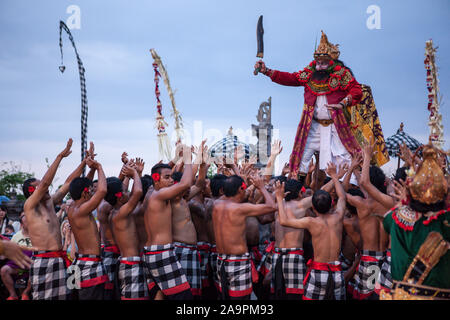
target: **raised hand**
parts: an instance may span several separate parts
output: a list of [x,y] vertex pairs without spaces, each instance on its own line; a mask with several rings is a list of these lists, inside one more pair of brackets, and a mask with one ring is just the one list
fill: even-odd
[[144,169],[145,163],[142,158],[136,158],[135,161],[135,166],[136,170],[141,177]]
[[260,68],[260,73],[266,74],[265,73],[267,70],[267,68],[264,62],[262,61],[264,60],[260,60],[256,62],[254,68],[255,70],[259,68]]
[[59,156],[61,156],[63,158],[67,157],[72,153],[71,149],[73,142],[72,138],[69,138],[68,142],[67,142],[66,146],[63,151],[60,152]]
[[256,188],[260,189],[264,188],[264,181],[261,176],[257,173],[253,173],[249,178],[250,182],[252,182],[252,183]]
[[393,180],[393,186],[394,192],[390,193],[389,195],[393,198],[398,202],[399,202],[403,199],[406,199],[407,197],[407,191],[405,182],[401,179],[400,179],[398,183],[396,180]]
[[274,190],[276,198],[280,199],[284,198],[285,194],[284,189],[285,191],[285,186],[284,181],[282,184],[278,179],[275,184]]
[[349,168],[349,167],[348,163],[345,163],[339,166],[339,170],[337,174],[337,178],[340,179],[348,172]]
[[369,143],[365,145],[363,149],[364,153],[364,157],[368,157],[370,160],[374,154],[375,140],[374,142],[373,137],[371,137]]
[[182,155],[183,163],[188,164],[192,164],[192,148],[187,146],[188,145],[182,145]]
[[86,158],[86,162],[87,166],[91,169],[98,169],[98,168],[100,164],[90,156]]
[[310,164],[309,162],[308,173],[310,173],[314,172],[315,168],[315,164],[313,160],[311,158]]
[[127,164],[122,167],[121,174],[125,176],[126,177],[132,178],[134,177],[134,173],[136,170],[132,165],[128,164]]
[[128,155],[127,152],[123,152],[121,156],[121,160],[123,164],[127,164],[129,160],[128,161],[128,157],[127,159]]
[[336,165],[334,163],[330,162],[329,162],[325,171],[329,177],[330,176],[332,178],[337,177]]
[[277,156],[282,152],[283,148],[281,145],[281,140],[274,140],[274,142],[271,146],[271,155],[276,156]]
[[352,157],[351,163],[350,165],[350,169],[353,170],[357,168],[357,167],[362,165],[363,157],[361,153],[362,152],[356,152]]

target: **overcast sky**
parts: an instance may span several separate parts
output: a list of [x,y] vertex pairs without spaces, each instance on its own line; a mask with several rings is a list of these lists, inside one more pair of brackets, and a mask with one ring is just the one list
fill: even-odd
[[[272,96],[272,123],[284,147],[280,162],[288,161],[303,105],[303,88],[279,86],[263,75],[254,76],[252,72],[256,57],[256,23],[260,14],[264,15],[264,60],[270,68],[293,72],[303,68],[312,60],[315,40],[320,38],[320,29],[324,30],[330,42],[340,44],[341,58],[352,69],[358,82],[371,85],[385,138],[394,134],[403,120],[406,133],[425,143],[429,134],[424,59],[425,41],[432,38],[437,47],[440,87],[444,102],[441,108],[445,130],[449,127],[448,107],[450,48],[448,33],[450,25],[450,4],[449,0],[421,1],[372,1],[358,0],[336,1],[252,1],[173,0],[159,1],[65,1],[61,0],[41,1],[1,0],[0,5],[0,162],[13,162],[40,178],[46,171],[45,157],[51,162],[64,147],[69,136],[74,139],[73,154],[62,162],[56,181],[59,185],[80,161],[80,89],[76,59],[68,37],[64,34],[64,60],[66,67],[64,74],[60,74],[59,20],[67,21],[73,15],[67,12],[68,6],[75,5],[80,9],[80,28],[71,30],[85,68],[89,111],[88,120],[88,140],[95,143],[99,161],[103,164],[107,176],[119,174],[121,153],[126,150],[132,157],[144,157],[147,172],[158,159],[155,123],[156,104],[150,48],[155,48],[167,68],[177,104],[192,143],[199,143],[202,137],[208,137],[209,146],[223,136],[231,125],[243,141],[252,143],[250,125],[255,124],[259,104]],[[174,122],[166,89],[161,80],[160,85],[163,113],[168,124],[168,134],[173,138]],[[380,24],[373,29],[369,28],[373,13],[366,10],[374,4],[380,9]],[[449,149],[450,135],[445,131],[445,149]]]

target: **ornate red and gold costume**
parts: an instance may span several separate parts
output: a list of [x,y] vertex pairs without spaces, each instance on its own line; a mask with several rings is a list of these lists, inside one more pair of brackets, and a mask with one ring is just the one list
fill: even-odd
[[[298,126],[293,148],[290,158],[290,167],[291,173],[306,173],[308,164],[314,152],[320,152],[319,163],[319,169],[325,169],[327,162],[331,161],[337,164],[351,161],[351,154],[361,151],[361,144],[369,140],[369,136],[374,137],[380,152],[380,158],[374,160],[380,166],[389,160],[384,147],[384,140],[378,118],[369,87],[358,83],[349,69],[338,59],[339,55],[338,46],[329,43],[323,31],[320,43],[314,54],[315,60],[302,70],[291,73],[268,69],[264,74],[270,77],[272,81],[282,85],[291,86],[304,86],[304,104],[301,119]],[[319,58],[328,61],[328,65],[321,75],[316,76],[316,64]],[[366,107],[358,111],[355,110],[362,99],[365,100]],[[327,105],[340,105],[340,108],[327,108]]]

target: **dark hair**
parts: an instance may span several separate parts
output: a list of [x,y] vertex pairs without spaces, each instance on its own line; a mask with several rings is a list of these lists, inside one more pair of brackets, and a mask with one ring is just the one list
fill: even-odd
[[149,186],[153,185],[153,180],[151,176],[147,174],[146,174],[142,177],[147,179],[149,179],[147,180],[151,183],[150,184]]
[[[358,188],[351,188],[346,192],[349,194],[353,196],[358,196],[362,198],[366,198],[365,197],[362,191]],[[346,206],[348,210],[352,215],[356,215],[357,213],[356,207],[353,206],[349,204],[348,200],[346,203]]]
[[5,204],[1,204],[0,206],[0,210],[5,211],[6,213],[7,209],[7,208]]
[[84,189],[89,187],[92,186],[93,182],[89,179],[85,177],[78,177],[74,179],[70,183],[69,187],[69,191],[70,195],[73,200],[77,200],[81,199],[81,196]]
[[400,182],[400,179],[404,181],[406,181],[407,176],[406,172],[407,168],[405,167],[400,167],[402,168],[398,168],[396,171],[393,179],[398,182]]
[[142,195],[140,199],[140,201],[142,201],[144,200],[149,187],[151,186],[152,182],[151,177],[150,177],[146,175],[142,177],[141,176],[142,191],[143,191]]
[[15,230],[13,226],[14,225],[9,224],[5,226],[5,230],[8,229],[12,230],[14,233]]
[[93,180],[92,183],[98,183],[98,182],[97,178],[96,180]]
[[104,198],[110,205],[114,206],[117,202],[117,200],[116,193],[121,192],[122,192],[123,187],[122,186],[122,181],[116,177],[109,177],[106,179],[107,185],[107,193]]
[[36,181],[36,178],[30,178],[26,180],[25,180],[22,187],[23,195],[24,193],[25,198],[29,198],[31,194],[28,190],[28,189],[33,182]]
[[293,179],[289,179],[285,182],[285,186],[284,191],[286,192],[290,192],[285,196],[285,200],[288,201],[295,199],[296,199],[299,197],[299,193],[302,187],[302,184],[297,180]]
[[236,195],[238,193],[239,189],[244,181],[241,177],[237,175],[233,175],[224,180],[223,185],[223,190],[226,197],[232,197]]
[[446,209],[446,205],[445,200],[439,201],[435,203],[429,205],[421,202],[412,198],[411,198],[410,203],[410,207],[414,210],[421,213],[426,213],[430,211],[435,212]]
[[376,166],[370,166],[369,170],[370,178],[370,182],[381,192],[385,194],[387,193],[386,178],[386,177],[382,169]]
[[227,176],[222,174],[215,174],[210,180],[210,187],[212,196],[217,197],[221,196],[220,195],[220,190],[223,188],[223,184],[225,180],[226,178],[227,180]]
[[182,172],[176,171],[172,174],[172,180],[173,178],[174,182],[180,182],[182,178],[183,174]]
[[169,170],[173,169],[167,164],[160,163],[162,164],[157,164],[154,166],[153,166],[151,170],[151,174],[152,174],[156,173],[161,174],[162,169],[171,169]]
[[318,212],[322,214],[323,214],[327,213],[330,209],[331,207],[332,201],[331,197],[329,193],[323,190],[318,190],[314,192],[312,199],[312,204],[314,209]]

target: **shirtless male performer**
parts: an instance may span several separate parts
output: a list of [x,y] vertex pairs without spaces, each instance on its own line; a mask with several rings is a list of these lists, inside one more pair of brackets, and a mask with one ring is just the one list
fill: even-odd
[[89,157],[86,161],[89,167],[96,170],[98,175],[98,183],[95,193],[93,190],[93,181],[86,177],[79,177],[74,179],[70,184],[69,190],[71,198],[74,200],[68,209],[68,219],[78,247],[75,260],[72,265],[79,268],[81,277],[78,281],[80,289],[73,291],[75,299],[82,300],[104,300],[104,284],[108,281],[108,277],[105,271],[100,254],[100,237],[96,221],[92,213],[98,206],[106,194],[107,190],[106,179],[101,164]]
[[278,181],[276,187],[276,197],[278,205],[278,211],[281,226],[295,228],[307,229],[311,235],[314,252],[314,259],[307,262],[307,273],[303,283],[304,287],[303,300],[345,300],[345,291],[344,276],[339,259],[339,255],[341,250],[341,241],[343,229],[343,219],[345,211],[346,201],[346,194],[339,181],[335,165],[329,162],[326,173],[331,177],[335,187],[338,199],[335,211],[331,211],[331,197],[329,193],[323,190],[319,190],[314,193],[312,199],[312,208],[317,217],[305,217],[297,219],[286,210],[283,205],[283,201],[284,188]]
[[183,150],[184,173],[179,183],[175,184],[172,177],[172,168],[166,164],[158,164],[153,167],[151,171],[154,184],[154,190],[150,197],[149,203],[144,215],[145,222],[148,238],[143,254],[144,266],[148,277],[152,278],[157,286],[148,289],[160,289],[167,299],[172,300],[192,300],[193,298],[185,272],[182,267],[176,256],[173,243],[172,228],[172,207],[171,203],[174,199],[187,191],[191,186],[193,178],[192,169],[192,150],[184,145]]
[[386,178],[382,170],[378,167],[370,166],[370,160],[372,156],[372,146],[369,145],[364,147],[362,171],[361,174],[361,185],[367,192],[367,199],[347,194],[347,200],[350,205],[356,207],[360,231],[362,246],[359,265],[353,279],[350,281],[347,289],[354,299],[360,300],[367,299],[378,299],[378,295],[374,292],[375,286],[375,281],[379,275],[386,253],[389,243],[389,236],[384,230],[382,222],[376,215],[382,215],[395,205],[395,200],[386,194]]
[[85,166],[85,159],[71,174],[53,196],[50,196],[48,189],[51,185],[59,165],[63,159],[70,155],[73,140],[69,139],[65,148],[58,155],[41,180],[33,178],[26,180],[23,185],[23,193],[27,199],[24,204],[24,210],[28,225],[29,235],[34,247],[37,251],[33,251],[32,264],[30,270],[30,278],[32,290],[32,300],[68,300],[71,296],[71,291],[67,285],[67,268],[71,263],[67,256],[66,252],[62,251],[62,241],[59,220],[55,214],[54,204],[60,202],[68,192],[71,181],[75,178],[80,176]]
[[110,220],[112,224],[113,235],[121,253],[119,260],[118,280],[120,288],[122,300],[149,300],[146,280],[139,250],[139,243],[135,221],[132,215],[133,210],[135,209],[143,194],[141,179],[135,167],[127,164],[122,168],[122,173],[125,177],[132,178],[134,182],[130,196],[123,193],[122,187],[122,183],[118,178],[112,181],[108,185],[108,193],[105,199],[114,207],[110,214]]
[[[272,267],[271,292],[276,300],[296,300],[301,299],[304,291],[303,282],[306,271],[303,246],[304,238],[304,229],[300,229],[285,227],[280,224],[280,219],[279,214],[275,214],[275,243],[274,252],[272,258]],[[303,186],[300,181],[293,179],[288,179],[284,185],[284,208],[288,215],[297,219],[307,216],[312,206],[312,196],[302,198],[302,190]],[[331,181],[322,186],[321,190],[329,192],[333,189],[333,181]]]
[[247,187],[244,181],[240,176],[234,175],[229,177],[224,181],[223,188],[225,197],[215,201],[212,216],[217,250],[218,254],[217,267],[219,282],[219,289],[222,294],[222,299],[229,300],[249,300],[252,292],[252,277],[250,257],[248,250],[246,238],[246,218],[253,216],[264,215],[275,211],[276,207],[275,203],[271,196],[265,188],[263,179],[255,174],[251,178],[252,183],[263,195],[265,203],[263,204],[242,203],[246,197],[246,191]]
[[[117,277],[117,272],[119,264],[120,251],[113,236],[110,215],[113,208],[104,198],[97,209],[97,219],[99,223],[99,228],[101,240],[101,253],[104,267],[108,275],[109,281],[105,283],[105,300],[120,300],[121,298],[120,290]],[[127,153],[123,151],[121,158],[124,167],[128,162]],[[119,179],[129,181],[128,177],[124,177],[122,173],[123,166],[119,175]],[[108,177],[106,180],[107,184],[112,181],[115,181],[116,177]],[[128,188],[128,184],[124,182],[123,190]]]
[[[195,163],[200,164],[199,168],[199,172],[196,183],[192,186],[184,193],[176,197],[171,200],[172,212],[172,236],[175,253],[185,273],[191,288],[192,294],[196,300],[200,300],[202,293],[201,272],[200,265],[199,252],[197,248],[197,232],[191,216],[188,201],[203,190],[207,171],[207,164],[202,160],[206,150],[205,141],[202,141]],[[173,176],[175,182],[179,184],[180,180]]]

